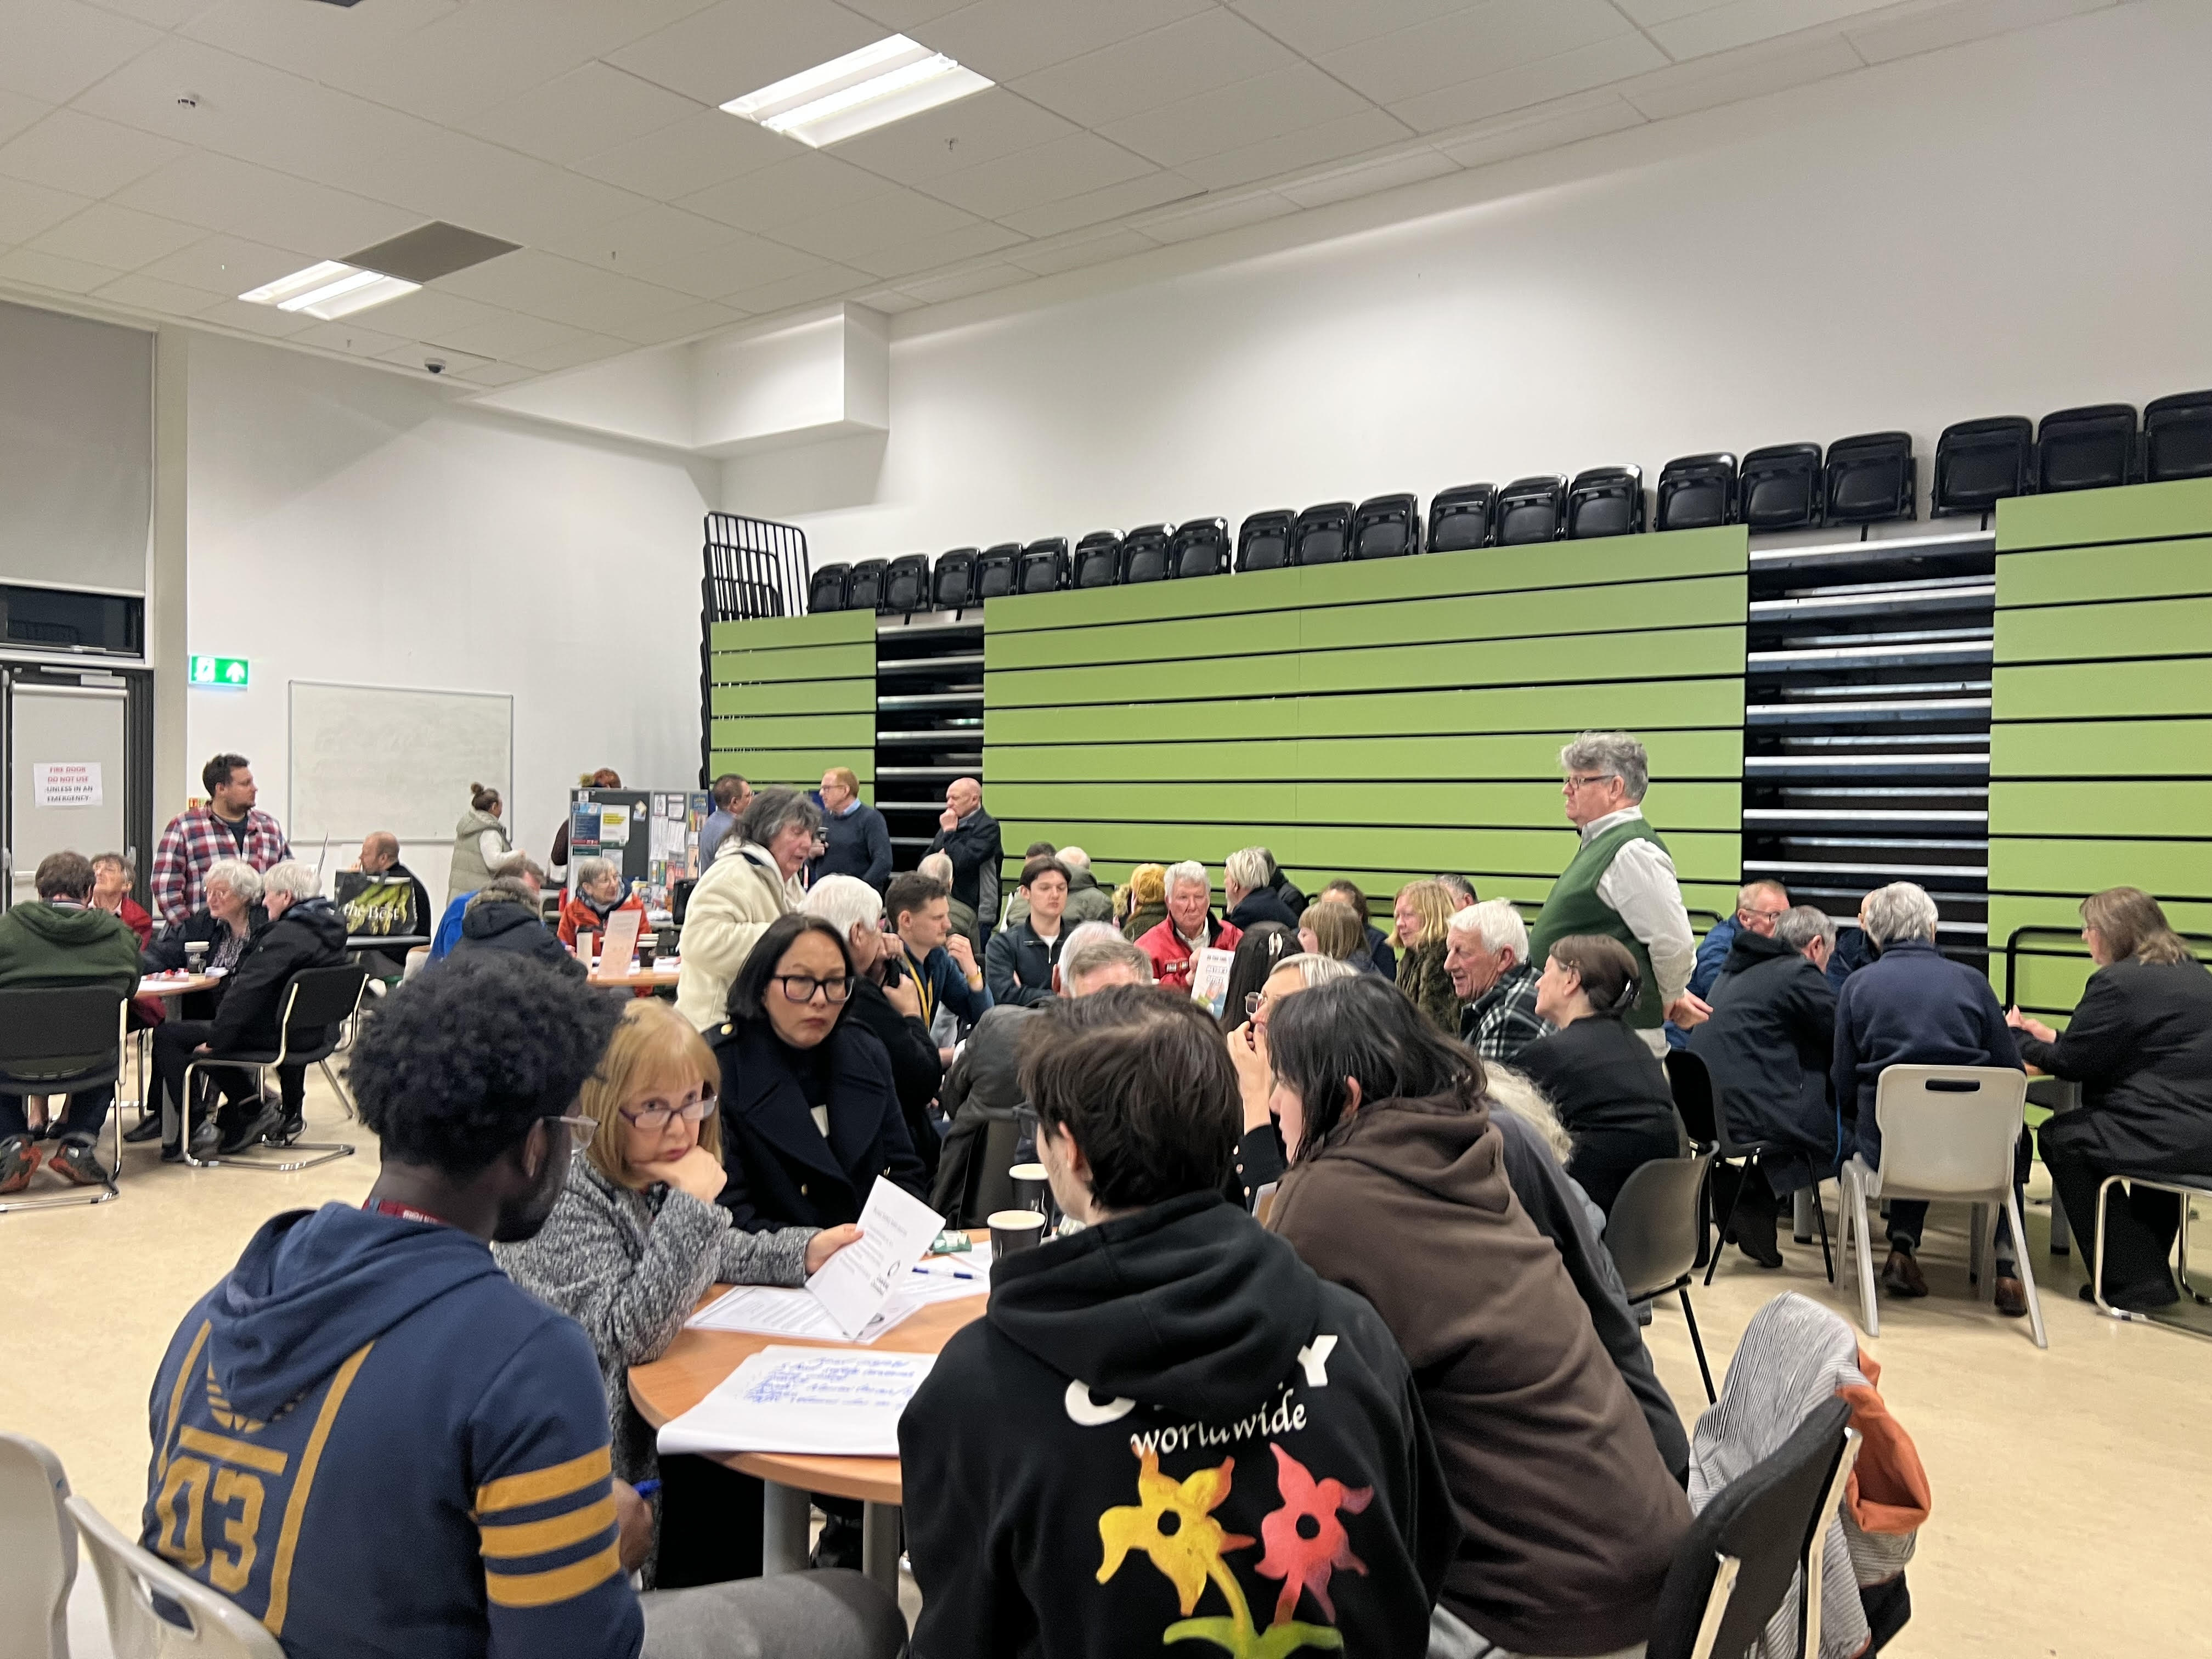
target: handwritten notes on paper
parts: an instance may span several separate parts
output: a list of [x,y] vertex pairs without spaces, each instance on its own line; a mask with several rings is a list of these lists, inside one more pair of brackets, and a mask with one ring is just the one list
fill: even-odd
[[[692,1316],[686,1322],[690,1328],[798,1337],[834,1342],[848,1340],[823,1304],[808,1291],[739,1285]],[[927,1292],[936,1281],[915,1279],[921,1294],[893,1296],[854,1340],[871,1343],[932,1298]]]
[[859,1218],[862,1237],[838,1251],[809,1281],[806,1290],[823,1304],[847,1339],[858,1339],[894,1293],[902,1289],[944,1223],[940,1215],[879,1175]]
[[696,1407],[665,1425],[657,1438],[661,1455],[758,1451],[803,1455],[896,1456],[898,1417],[933,1364],[934,1355],[774,1346],[748,1358]]

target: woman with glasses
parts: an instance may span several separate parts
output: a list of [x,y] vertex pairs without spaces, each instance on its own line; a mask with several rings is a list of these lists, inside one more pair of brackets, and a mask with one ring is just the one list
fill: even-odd
[[615,1478],[629,1483],[660,1479],[660,1545],[647,1582],[671,1588],[759,1573],[759,1485],[698,1457],[656,1460],[653,1433],[629,1400],[627,1368],[660,1358],[707,1289],[716,1281],[797,1286],[858,1234],[857,1226],[757,1232],[733,1230],[730,1212],[715,1202],[726,1184],[716,1108],[720,1070],[706,1042],[667,1003],[650,1000],[629,1005],[599,1069],[583,1086],[571,1128],[581,1142],[546,1225],[526,1243],[494,1245],[495,1255],[514,1282],[580,1323],[597,1352],[609,1404]]
[[721,1126],[727,1185],[720,1197],[741,1229],[757,1231],[788,1226],[831,1227],[856,1220],[878,1175],[924,1198],[927,1178],[903,1121],[890,1060],[880,1041],[855,1021],[844,1018],[858,972],[848,942],[835,924],[819,916],[796,913],[771,922],[740,968],[730,988],[726,1019],[713,1037],[721,1071]]

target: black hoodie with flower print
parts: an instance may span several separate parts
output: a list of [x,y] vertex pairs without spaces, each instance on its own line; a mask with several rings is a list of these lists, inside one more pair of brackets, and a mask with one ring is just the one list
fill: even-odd
[[908,1547],[924,1606],[912,1645],[916,1659],[1022,1655],[1047,1659],[1157,1659],[1166,1647],[1199,1659],[1214,1647],[1237,1659],[1281,1659],[1308,1650],[1416,1659],[1427,1650],[1430,1609],[1458,1537],[1442,1474],[1404,1358],[1367,1301],[1316,1276],[1239,1207],[1198,1193],[1115,1219],[998,1264],[987,1315],[952,1338],[900,1425]]

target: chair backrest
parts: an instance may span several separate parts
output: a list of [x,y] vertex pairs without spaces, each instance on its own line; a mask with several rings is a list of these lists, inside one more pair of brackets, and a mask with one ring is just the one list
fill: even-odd
[[934,569],[933,601],[935,610],[959,610],[972,603],[975,596],[975,565],[978,550],[971,547],[949,550],[939,556]]
[[70,1492],[60,1460],[43,1444],[18,1434],[0,1433],[0,1600],[8,1610],[0,1618],[0,1659],[68,1659],[67,1608],[77,1568],[76,1531],[64,1507]]
[[810,613],[822,613],[842,611],[846,606],[850,566],[842,563],[823,565],[813,571],[809,585],[807,605]]
[[1054,592],[1067,586],[1068,566],[1068,546],[1065,538],[1049,538],[1033,542],[1024,549],[1018,562],[1014,592],[1025,594]]
[[978,1227],[995,1211],[1013,1207],[1015,1194],[1010,1170],[1014,1162],[1023,1124],[1019,1115],[994,1115],[987,1120],[981,1146],[970,1159],[961,1224]]
[[1564,475],[1531,476],[1514,481],[1498,494],[1495,509],[1495,539],[1499,545],[1528,544],[1557,539],[1563,527],[1563,509],[1567,481]]
[[2142,477],[2150,483],[2212,475],[2212,390],[2173,394],[2154,400],[2144,410]]
[[1911,1194],[1976,1195],[2002,1191],[2010,1185],[2015,1139],[2023,1131],[2027,1077],[2017,1069],[1987,1066],[1893,1065],[1884,1068],[1878,1080],[1875,1112],[1881,1133],[1881,1174],[1883,1190],[1909,1189]]
[[2033,427],[2025,417],[2006,416],[1983,419],[1953,424],[1941,434],[1936,449],[1931,507],[1936,514],[1980,513],[1999,500],[2027,494],[2033,483]]
[[1825,502],[1820,447],[1815,444],[1788,444],[1762,447],[1744,455],[1739,472],[1737,519],[1753,531],[1778,532],[1819,526],[1823,521]]
[[1568,540],[1639,533],[1644,530],[1644,504],[1640,469],[1633,465],[1586,470],[1576,477],[1568,490],[1564,534]]
[[45,1081],[54,1085],[46,1092],[59,1092],[72,1079],[88,1084],[112,1079],[119,1066],[122,1036],[120,1012],[126,993],[114,987],[93,985],[0,990],[0,1076],[25,1082]]
[[1670,460],[1662,471],[1657,483],[1654,529],[1659,531],[1714,527],[1736,520],[1737,458],[1728,453],[1713,453]]
[[340,1024],[356,1013],[368,974],[357,963],[322,968],[301,969],[292,975],[289,984],[287,1030],[317,1030]]
[[1121,579],[1122,539],[1118,531],[1106,530],[1088,533],[1079,539],[1073,552],[1069,586],[1078,590],[1116,585]]
[[[285,1652],[276,1637],[236,1603],[130,1540],[81,1496],[65,1501],[101,1587],[115,1659],[283,1659]],[[149,1592],[160,1594],[190,1621],[190,1629],[181,1628],[155,1610]]]
[[858,562],[851,567],[845,609],[859,611],[875,611],[881,608],[889,561],[878,558]]
[[1719,1491],[1696,1516],[1680,1544],[1655,1608],[1646,1659],[1735,1659],[1757,1644],[1784,1601],[1826,1522],[1830,1492],[1844,1449],[1851,1406],[1838,1397],[1815,1407],[1780,1448]]
[[1006,596],[1015,592],[1016,565],[1023,550],[1018,543],[994,544],[978,555],[975,562],[975,596],[978,600]]
[[1343,561],[1350,556],[1350,532],[1354,505],[1347,501],[1310,506],[1297,515],[1291,530],[1290,562],[1300,566],[1330,564]]
[[1917,471],[1911,435],[1904,432],[1886,432],[1856,435],[1835,441],[1827,448],[1826,470],[1826,520],[1832,525],[1856,525],[1911,518],[1917,515]]
[[927,555],[915,554],[899,556],[889,567],[879,610],[889,614],[908,614],[929,608],[932,597],[931,562]]
[[1122,583],[1152,582],[1170,577],[1170,541],[1175,527],[1165,524],[1151,524],[1136,527],[1122,538],[1116,580]]
[[1418,499],[1409,493],[1374,497],[1359,504],[1353,516],[1351,534],[1352,558],[1361,559],[1418,555],[1421,550],[1421,524]]
[[1701,1057],[1687,1049],[1669,1048],[1663,1060],[1676,1109],[1693,1144],[1715,1146],[1722,1157],[1732,1156],[1726,1133],[1724,1115],[1718,1113],[1711,1075]]
[[2036,487],[2039,494],[2124,485],[2134,476],[2138,419],[2133,405],[2112,404],[2060,410],[2045,415],[2039,426],[2036,444]]
[[1176,527],[1170,546],[1168,574],[1173,580],[1225,574],[1231,568],[1231,551],[1226,521],[1219,518],[1182,522]]
[[1488,545],[1492,535],[1496,489],[1492,483],[1478,483],[1452,488],[1437,493],[1430,502],[1428,544],[1430,552],[1460,550]]
[[1652,1160],[1636,1168],[1624,1182],[1608,1215],[1604,1238],[1631,1302],[1670,1289],[1690,1271],[1698,1256],[1702,1227],[1697,1200],[1713,1155],[1710,1150],[1700,1150],[1685,1158]]
[[1239,573],[1281,568],[1288,565],[1293,514],[1285,509],[1261,511],[1246,517],[1239,529],[1234,569]]

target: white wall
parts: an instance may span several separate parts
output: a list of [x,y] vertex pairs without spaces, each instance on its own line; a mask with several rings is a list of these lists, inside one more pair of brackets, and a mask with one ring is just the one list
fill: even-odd
[[1328,210],[1349,234],[1321,246],[1271,250],[1269,226],[896,319],[890,434],[727,464],[723,492],[732,510],[798,518],[821,562],[1217,514],[1235,522],[1250,510],[1632,461],[1655,473],[1672,456],[1904,427],[1917,435],[1924,495],[1936,432],[1953,420],[2154,396],[2212,382],[2212,6],[2172,0],[2103,12]]
[[[292,678],[508,693],[515,698],[515,775],[507,820],[522,845],[544,860],[578,773],[611,764],[633,787],[695,787],[699,765],[699,550],[714,467],[449,402],[438,390],[395,376],[224,337],[201,335],[191,345],[188,425],[189,649],[251,659],[251,690],[189,691],[185,743],[191,793],[205,757],[228,749],[251,758],[265,809],[287,811],[288,684]],[[441,902],[451,842],[407,846],[404,859]]]

